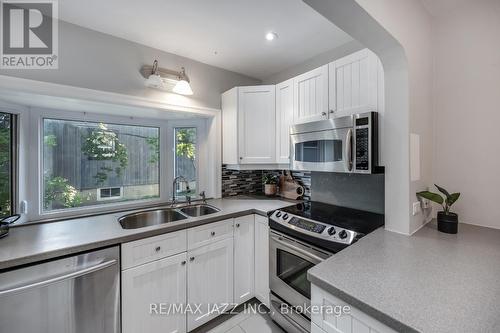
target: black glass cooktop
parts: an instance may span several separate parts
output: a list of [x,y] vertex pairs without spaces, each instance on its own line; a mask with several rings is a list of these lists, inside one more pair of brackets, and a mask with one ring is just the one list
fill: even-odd
[[384,225],[384,215],[343,207],[317,202],[305,202],[281,209],[279,210],[327,224],[340,227],[363,234],[367,234]]

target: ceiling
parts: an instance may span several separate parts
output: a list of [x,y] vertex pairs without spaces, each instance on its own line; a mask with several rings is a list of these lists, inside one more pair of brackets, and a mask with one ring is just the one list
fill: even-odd
[[421,0],[424,6],[431,15],[437,17],[447,13],[452,10],[456,7],[465,2],[469,1],[471,0]]
[[[112,0],[59,0],[59,16],[62,20],[202,62],[260,79],[276,73],[348,42],[353,39],[300,0],[150,0],[134,1]],[[267,31],[275,31],[279,37],[271,43],[264,38]]]

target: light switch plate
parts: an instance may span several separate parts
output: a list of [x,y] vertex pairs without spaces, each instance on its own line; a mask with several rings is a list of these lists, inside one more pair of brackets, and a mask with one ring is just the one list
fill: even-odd
[[413,203],[413,216],[414,216],[421,212],[421,205],[419,201]]

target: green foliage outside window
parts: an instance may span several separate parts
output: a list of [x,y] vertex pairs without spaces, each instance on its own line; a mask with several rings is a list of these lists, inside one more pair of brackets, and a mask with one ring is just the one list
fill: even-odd
[[68,180],[62,177],[53,177],[45,179],[45,184],[44,203],[46,210],[52,204],[59,204],[66,208],[78,207],[84,202],[86,198],[81,194],[79,193],[77,189],[70,184]]
[[8,114],[0,113],[0,209],[0,217],[10,215],[11,211],[11,177],[10,173],[11,159],[11,131],[10,127],[11,121],[11,116]]
[[194,162],[196,155],[196,146],[195,148],[196,140],[196,128],[183,128],[177,129],[176,138],[177,143],[176,144],[176,152],[177,156],[182,156],[187,158]]
[[[84,139],[82,150],[89,158],[97,160],[109,160],[115,162],[119,162],[119,166],[114,169],[117,176],[121,175],[122,170],[126,168],[128,164],[128,152],[126,146],[121,143],[116,133],[108,129],[107,124],[99,123],[98,128],[92,131],[90,135]],[[108,173],[112,170],[108,167],[101,167],[101,171],[97,173],[95,177],[98,184],[102,183],[107,179]]]

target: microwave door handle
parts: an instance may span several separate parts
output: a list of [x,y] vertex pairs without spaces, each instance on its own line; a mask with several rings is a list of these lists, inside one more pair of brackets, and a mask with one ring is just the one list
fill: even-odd
[[346,138],[345,157],[346,155],[345,161],[346,169],[351,172],[353,164],[352,147],[352,130],[350,127],[347,132]]

